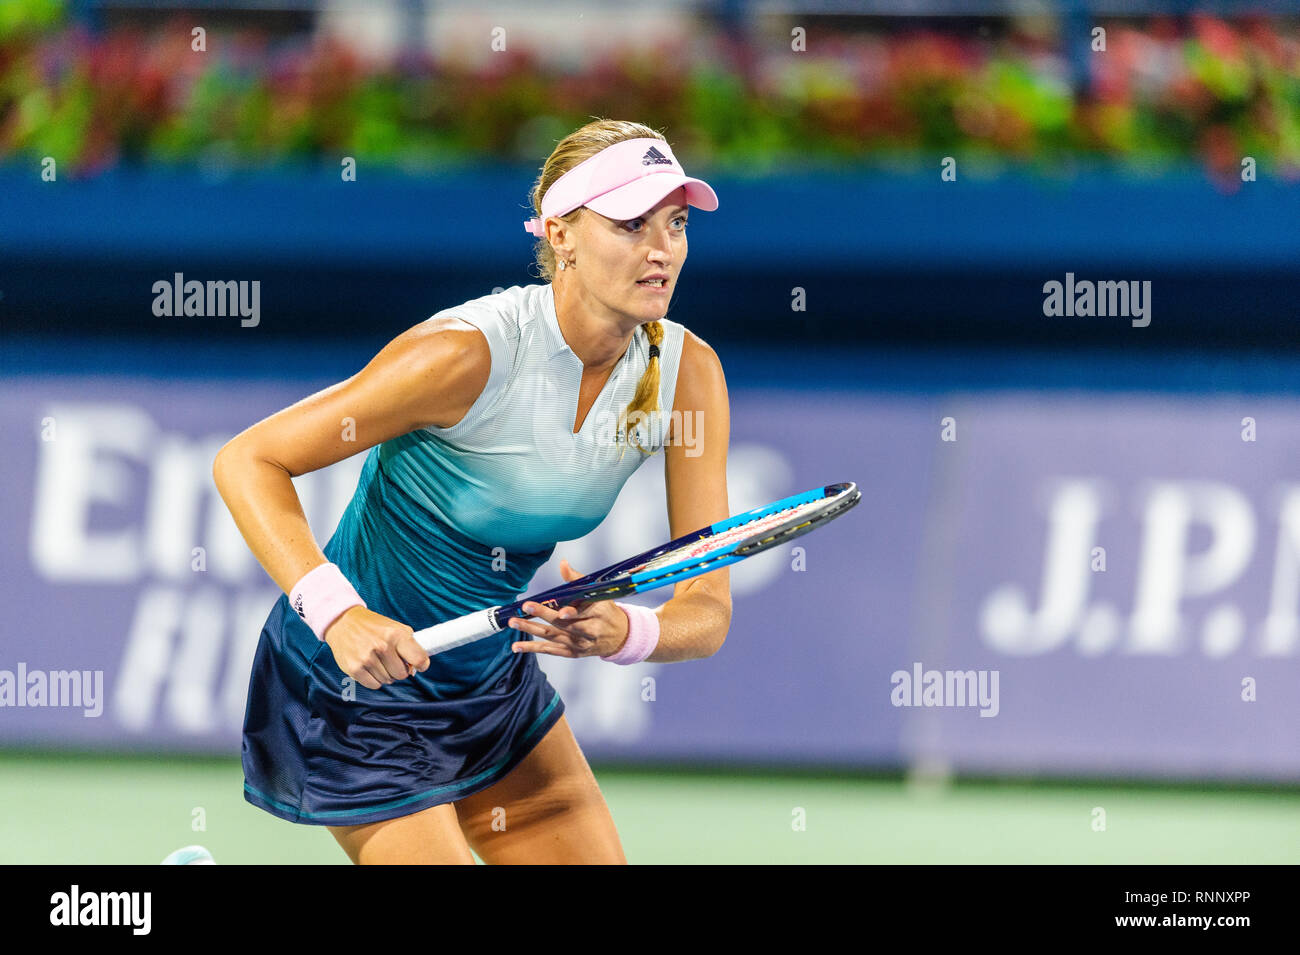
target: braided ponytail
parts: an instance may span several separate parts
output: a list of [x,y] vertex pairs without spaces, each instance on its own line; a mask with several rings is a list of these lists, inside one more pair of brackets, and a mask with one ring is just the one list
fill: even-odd
[[[664,336],[663,325],[658,321],[651,321],[640,326],[645,330],[651,349],[649,362],[639,381],[633,398],[620,417],[619,430],[625,437],[624,450],[632,440],[628,427],[629,419],[643,419],[652,425],[659,410],[659,396],[661,377],[661,365],[658,346],[662,343]],[[635,444],[641,453],[651,455],[655,451],[646,449],[639,441]]]

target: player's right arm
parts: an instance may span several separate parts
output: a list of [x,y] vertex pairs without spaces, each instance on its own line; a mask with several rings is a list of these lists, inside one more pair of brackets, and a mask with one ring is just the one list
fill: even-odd
[[[269,575],[287,594],[308,571],[328,561],[313,536],[291,478],[326,467],[385,441],[426,426],[450,427],[461,420],[487,385],[492,359],[485,335],[462,320],[446,317],[421,323],[390,342],[356,375],[306,398],[251,426],[224,445],[214,460],[212,477],[248,546]],[[426,670],[429,656],[411,637],[411,627],[360,607],[353,607],[331,624],[325,635],[340,668],[370,690],[408,676],[411,669]]]

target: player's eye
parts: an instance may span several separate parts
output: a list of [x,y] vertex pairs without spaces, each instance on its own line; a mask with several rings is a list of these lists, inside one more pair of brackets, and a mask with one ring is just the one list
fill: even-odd
[[[639,232],[646,221],[643,217],[630,220],[623,221],[623,227],[632,232]],[[674,217],[673,221],[675,228],[681,230],[685,228],[688,221],[688,217],[684,215]]]

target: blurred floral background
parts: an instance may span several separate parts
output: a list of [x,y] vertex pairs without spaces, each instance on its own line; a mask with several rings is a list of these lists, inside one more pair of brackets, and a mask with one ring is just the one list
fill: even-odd
[[594,115],[647,118],[698,163],[758,175],[797,164],[905,164],[936,155],[1052,170],[1077,161],[1116,162],[1145,169],[1196,162],[1221,175],[1235,174],[1244,155],[1256,158],[1261,175],[1300,178],[1300,29],[1294,21],[1260,16],[1226,19],[1202,15],[1139,20],[1104,20],[1106,51],[1088,51],[1084,76],[1072,70],[1059,29],[1036,20],[994,19],[974,31],[954,28],[940,19],[840,18],[807,28],[806,52],[792,50],[790,19],[765,18],[766,29],[738,33],[701,15],[688,33],[691,41],[602,50],[571,69],[556,65],[521,43],[477,61],[409,49],[378,57],[332,33],[209,27],[203,53],[190,48],[194,15],[154,14],[150,21],[88,24],[71,16],[61,0],[6,0],[0,7],[0,163],[53,155],[81,176],[123,164],[217,162],[227,167],[354,156],[415,172],[498,159],[535,162],[564,134]]

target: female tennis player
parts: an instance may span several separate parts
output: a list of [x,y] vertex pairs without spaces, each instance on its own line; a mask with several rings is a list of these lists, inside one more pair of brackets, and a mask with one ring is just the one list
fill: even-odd
[[[273,607],[260,636],[250,683],[242,749],[246,800],[283,819],[328,827],[355,863],[472,863],[471,847],[488,863],[620,863],[626,861],[610,812],[535,655],[598,656],[614,665],[710,657],[723,643],[732,614],[727,569],[677,584],[672,597],[655,610],[607,601],[550,609],[529,604],[501,635],[431,657],[412,639],[413,630],[517,598],[560,541],[583,537],[603,520],[623,485],[645,459],[662,450],[672,537],[729,516],[725,471],[730,415],[723,371],[712,348],[665,315],[686,258],[688,206],[716,210],[717,198],[706,182],[686,176],[661,133],[636,123],[598,119],[564,138],[545,162],[532,193],[537,261],[546,284],[516,287],[444,310],[392,340],[361,372],[257,423],[223,446],[214,463],[215,483],[252,551],[285,594]],[[348,457],[370,447],[354,497],[324,550],[316,544],[290,479]],[[677,433],[681,415],[692,415],[698,438],[687,447]],[[581,574],[562,561],[566,581]]]

